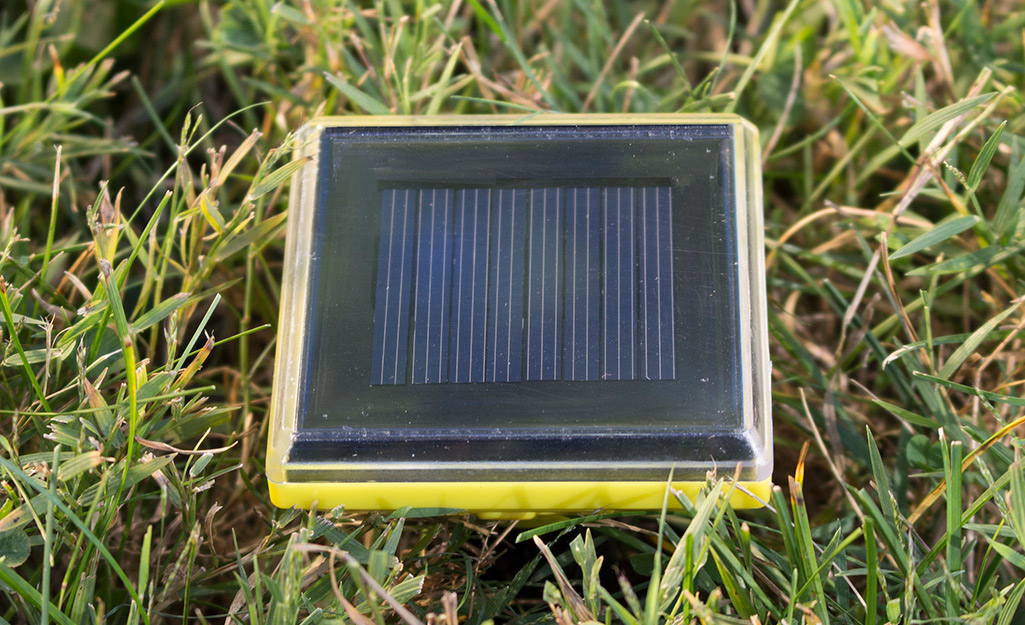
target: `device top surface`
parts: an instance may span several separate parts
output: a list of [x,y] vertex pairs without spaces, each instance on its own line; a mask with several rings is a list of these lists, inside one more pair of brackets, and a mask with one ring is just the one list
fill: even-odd
[[748,148],[737,134],[751,132],[746,122],[733,115],[574,116],[542,114],[459,117],[322,117],[308,123],[310,167],[297,180],[300,201],[292,210],[282,347],[290,389],[276,383],[275,414],[289,434],[280,446],[297,480],[316,480],[325,466],[349,467],[331,479],[373,479],[382,466],[395,474],[448,465],[435,479],[460,480],[461,466],[519,467],[542,480],[547,459],[559,458],[562,478],[582,479],[596,463],[620,463],[622,479],[664,479],[665,467],[702,465],[711,460],[750,462],[759,455],[764,423],[751,370],[761,366],[748,347],[752,259],[746,241],[759,222],[748,200]]

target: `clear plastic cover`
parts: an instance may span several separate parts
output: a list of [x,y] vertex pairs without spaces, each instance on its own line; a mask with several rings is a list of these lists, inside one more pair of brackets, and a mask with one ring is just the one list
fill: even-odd
[[301,155],[311,160],[296,177],[291,206],[268,473],[275,482],[661,481],[673,470],[677,480],[701,480],[714,466],[732,474],[739,462],[744,480],[765,480],[772,468],[757,138],[749,126],[734,116],[556,117],[539,118],[329,119],[309,125]]

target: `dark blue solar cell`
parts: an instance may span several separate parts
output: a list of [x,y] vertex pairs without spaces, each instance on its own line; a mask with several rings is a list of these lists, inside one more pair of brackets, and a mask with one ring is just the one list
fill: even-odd
[[448,381],[449,309],[451,289],[451,269],[452,231],[451,224],[453,192],[447,189],[427,189],[420,192],[416,246],[416,257],[413,322],[412,383],[442,383]]
[[603,316],[602,329],[603,339],[602,378],[606,380],[628,380],[636,378],[636,257],[634,225],[634,191],[630,188],[605,188],[603,207],[603,244],[604,250],[603,275]]
[[562,252],[564,235],[560,189],[531,189],[530,194],[530,210],[529,223],[526,340],[526,380],[558,380],[561,373],[562,335]]
[[485,382],[486,324],[491,207],[490,203],[491,191],[487,189],[465,189],[457,192],[455,206],[453,263],[452,268],[452,305],[450,327],[449,381],[456,383]]
[[596,188],[567,189],[564,202],[565,220],[565,281],[563,368],[562,378],[568,380],[596,380],[599,376],[599,363],[600,347],[599,336],[600,320],[599,311],[600,283],[599,244],[601,237],[601,190]]
[[675,379],[675,346],[672,265],[671,192],[668,187],[641,188],[641,203],[637,225],[639,254],[639,289],[641,296],[639,328],[641,357],[641,369],[640,376],[644,379]]
[[374,331],[371,372],[371,384],[405,384],[408,346],[410,294],[411,289],[414,233],[416,210],[416,192],[412,190],[393,190],[383,192],[381,228],[381,237],[379,246]]
[[479,383],[487,382],[675,379],[675,324],[674,320],[671,188],[667,187],[596,187],[588,188],[386,190],[383,194],[371,375],[371,384]]
[[522,380],[523,326],[523,302],[525,259],[525,244],[527,225],[527,191],[522,189],[497,189],[494,197],[491,224],[491,246],[488,294],[488,311],[486,345],[486,382],[515,382]]

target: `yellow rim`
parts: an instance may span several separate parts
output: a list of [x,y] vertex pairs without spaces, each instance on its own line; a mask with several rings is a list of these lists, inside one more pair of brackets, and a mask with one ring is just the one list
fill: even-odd
[[[286,483],[269,481],[271,499],[276,506],[327,509],[343,506],[348,510],[393,510],[407,506],[415,508],[442,508],[472,512],[580,512],[600,509],[621,510],[656,510],[662,508],[666,484],[662,482],[429,482],[403,483],[332,483],[328,482]],[[732,492],[730,502],[734,508],[755,508],[763,506],[770,496],[772,485],[770,480],[754,482],[740,482]],[[673,487],[694,502],[706,484],[702,482],[674,482]],[[680,504],[671,496],[669,502],[670,508],[680,508]]]

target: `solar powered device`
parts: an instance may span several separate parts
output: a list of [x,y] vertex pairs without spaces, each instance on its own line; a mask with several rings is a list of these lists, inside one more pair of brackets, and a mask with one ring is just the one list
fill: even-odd
[[279,506],[381,510],[410,506],[511,515],[598,509],[658,509],[671,474],[674,486],[693,498],[711,470],[742,477],[733,495],[734,506],[755,506],[768,495],[772,456],[759,156],[755,129],[732,115],[538,116],[350,117],[315,119],[300,134],[298,157],[307,160],[294,178],[290,205],[267,464],[271,498]]

